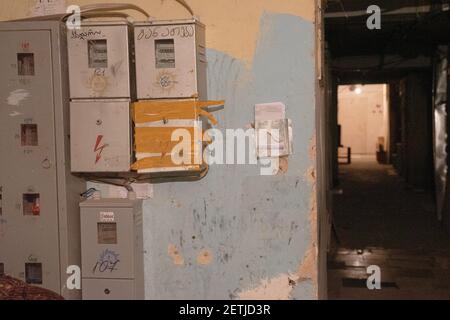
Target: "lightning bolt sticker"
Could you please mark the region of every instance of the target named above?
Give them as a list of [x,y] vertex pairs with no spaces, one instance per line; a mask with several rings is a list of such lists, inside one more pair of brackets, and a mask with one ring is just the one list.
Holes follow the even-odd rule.
[[98,153],[96,155],[96,159],[95,164],[99,164],[97,163],[101,160],[104,149],[108,147],[110,145],[106,144],[102,144],[102,143],[104,136],[102,135],[98,135],[95,146],[94,151],[94,152]]

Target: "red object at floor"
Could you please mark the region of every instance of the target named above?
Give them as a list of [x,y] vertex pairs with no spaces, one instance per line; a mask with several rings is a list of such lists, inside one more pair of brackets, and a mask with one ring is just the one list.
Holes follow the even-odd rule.
[[22,281],[6,276],[0,276],[0,300],[64,300],[64,298],[57,294],[51,291],[41,288],[29,285]]

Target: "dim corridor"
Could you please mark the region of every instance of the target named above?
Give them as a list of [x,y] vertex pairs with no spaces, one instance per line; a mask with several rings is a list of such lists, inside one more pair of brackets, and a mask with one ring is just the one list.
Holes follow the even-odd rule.
[[[436,218],[432,193],[421,190],[417,190],[407,185],[396,173],[392,166],[379,165],[373,157],[357,157],[351,166],[340,166],[340,181],[343,194],[334,198],[334,220],[337,239],[333,239],[334,247],[330,253],[328,270],[329,299],[448,299],[450,295],[450,236],[444,232]],[[366,286],[367,268],[370,264],[381,267],[382,277],[382,291],[369,291]]]

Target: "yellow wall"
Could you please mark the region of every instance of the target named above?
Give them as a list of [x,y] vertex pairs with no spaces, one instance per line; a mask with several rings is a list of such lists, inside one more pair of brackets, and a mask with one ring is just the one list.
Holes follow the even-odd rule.
[[[314,1],[309,0],[187,0],[189,4],[201,21],[208,26],[207,41],[207,47],[221,51],[246,62],[251,62],[259,36],[260,17],[265,12],[294,14],[308,21],[314,21]],[[174,0],[107,0],[103,1],[93,0],[68,0],[67,5],[73,4],[82,5],[97,3],[130,3],[135,4],[143,8],[153,17],[160,19],[174,19],[191,17],[188,12]],[[1,0],[0,5],[0,20],[8,20],[28,17],[37,0]],[[138,21],[145,18],[138,13],[131,13]]]

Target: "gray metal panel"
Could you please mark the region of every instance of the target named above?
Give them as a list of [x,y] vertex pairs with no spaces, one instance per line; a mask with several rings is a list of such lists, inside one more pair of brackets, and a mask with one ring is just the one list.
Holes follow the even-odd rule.
[[[108,207],[100,208],[96,207],[92,208],[84,207],[81,210],[82,249],[82,270],[83,278],[122,279],[134,279],[134,217],[132,208],[122,208]],[[99,234],[98,229],[98,223],[110,223],[116,226],[117,244],[103,244],[98,241]],[[114,217],[110,220],[102,220],[103,213]]]
[[83,279],[82,283],[83,291],[83,300],[135,300],[139,299],[135,296],[135,282],[132,280],[115,280],[87,279]]
[[[179,98],[196,98],[200,96],[206,96],[206,64],[199,66],[199,62],[198,53],[203,53],[202,61],[206,62],[204,36],[204,26],[194,20],[186,21],[185,20],[181,23],[176,21],[168,21],[160,23],[150,22],[136,24],[134,33],[135,41],[137,98],[142,99]],[[157,66],[156,42],[161,40],[174,41],[174,54],[175,60],[174,67]]]
[[134,210],[134,255],[135,259],[134,264],[135,269],[134,271],[135,279],[134,277],[135,285],[135,299],[145,299],[145,288],[144,265],[144,256],[145,252],[144,248],[143,229],[143,205],[142,201],[135,201],[134,204],[135,205]]
[[102,208],[106,207],[123,208],[134,208],[134,203],[129,200],[125,199],[100,199],[98,200],[88,200],[81,203],[80,202],[80,207],[83,208]]
[[[59,293],[60,287],[59,274],[58,221],[57,210],[56,165],[54,123],[48,120],[54,118],[53,102],[52,67],[51,60],[47,58],[51,55],[50,31],[0,31],[0,37],[3,44],[0,48],[0,59],[2,74],[0,81],[0,100],[2,104],[0,111],[0,118],[2,130],[1,141],[1,149],[9,151],[1,153],[0,166],[4,197],[4,215],[8,222],[7,233],[0,243],[0,256],[7,256],[5,263],[6,269],[11,275],[25,280],[25,262],[43,263],[43,286]],[[40,194],[41,216],[23,216],[23,196],[27,193]],[[18,57],[19,53],[34,54],[34,76],[18,76]],[[37,125],[38,146],[21,146],[21,125]],[[21,234],[19,251],[17,244]],[[46,237],[40,236],[45,229]]]
[[206,45],[206,32],[205,27],[201,24],[197,25],[196,40],[196,45],[197,67],[197,74],[196,72],[199,100],[208,100],[207,91],[207,68]]
[[[101,200],[89,200],[80,204],[81,212],[82,238],[83,299],[100,299],[113,300],[118,298],[123,299],[144,299],[143,229],[142,218],[142,202],[119,199],[103,199]],[[99,231],[99,224],[106,224],[108,228],[106,236]],[[115,285],[121,282],[125,286],[123,290]],[[106,241],[107,243],[100,241],[105,239],[117,241]],[[105,289],[110,290],[110,294],[105,294]],[[115,225],[115,232],[110,233],[114,228],[109,227]]]
[[[82,29],[69,31],[68,36],[68,50],[69,58],[70,94],[72,99],[101,98],[132,98],[130,79],[130,51],[129,47],[130,37],[130,27],[125,23],[121,23],[106,22],[102,23],[83,23]],[[99,40],[106,40],[106,65],[89,65],[89,44]]]
[[59,233],[61,293],[67,299],[81,299],[81,290],[69,290],[66,285],[68,276],[65,272],[69,266],[81,266],[81,258],[80,224],[79,207],[79,195],[86,189],[86,185],[85,181],[72,175],[70,168],[70,129],[69,92],[66,25],[56,22],[51,22],[52,30],[52,43],[53,49],[52,53],[54,85],[55,119],[55,128],[57,171]]
[[131,163],[131,134],[130,101],[114,101],[75,101],[71,102],[71,134],[72,172],[126,172],[130,171]]
[[[78,298],[80,291],[74,290],[69,292],[65,288],[66,275],[65,271],[68,265],[80,265],[79,242],[79,216],[76,207],[78,195],[84,187],[84,183],[70,175],[67,167],[69,151],[68,136],[68,92],[67,73],[63,72],[66,51],[62,24],[55,22],[0,22],[0,38],[3,45],[0,51],[0,121],[1,133],[0,142],[1,150],[9,150],[0,155],[0,183],[3,187],[3,222],[0,246],[0,255],[6,267],[6,272],[14,276],[24,277],[24,264],[30,262],[43,263],[43,286],[63,295],[67,298]],[[35,192],[40,194],[41,216],[22,216],[22,193]],[[25,123],[36,123],[38,127],[38,146],[22,147],[18,126]],[[35,75],[18,76],[17,53],[35,53]]]

